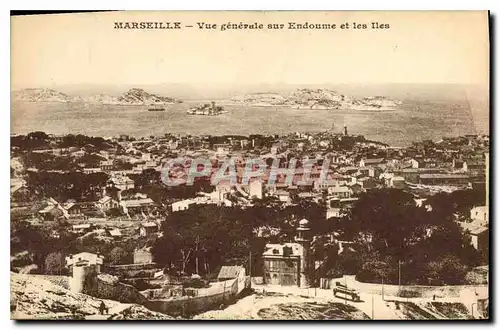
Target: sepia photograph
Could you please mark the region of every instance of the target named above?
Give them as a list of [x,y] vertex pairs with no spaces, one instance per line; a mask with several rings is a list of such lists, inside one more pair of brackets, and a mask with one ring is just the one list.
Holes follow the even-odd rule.
[[486,11],[110,11],[17,15],[11,13],[10,166],[10,319],[15,320],[442,320],[490,320],[489,288],[490,126],[490,14]]

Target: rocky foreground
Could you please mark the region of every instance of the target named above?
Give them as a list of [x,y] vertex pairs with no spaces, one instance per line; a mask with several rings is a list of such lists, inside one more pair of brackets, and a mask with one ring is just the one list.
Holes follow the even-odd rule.
[[[82,320],[86,319],[129,320],[168,320],[174,318],[167,315],[151,311],[140,305],[134,304],[124,304],[116,301],[99,299],[83,294],[74,293],[58,285],[54,284],[40,275],[30,275],[11,273],[11,319],[20,320]],[[99,315],[99,307],[102,300],[110,311],[105,315]]]
[[431,301],[427,299],[418,299],[411,301],[404,301],[384,300],[379,296],[372,300],[372,295],[364,295],[362,302],[354,302],[333,297],[316,297],[268,292],[264,295],[258,292],[243,298],[222,310],[209,311],[195,316],[194,319],[215,320],[367,320],[371,319],[382,320],[432,320],[445,319],[452,320],[473,318],[463,303],[456,301]]
[[[463,303],[456,301],[431,301],[427,299],[415,299],[411,301],[382,301],[379,296],[374,300],[368,296],[360,303],[355,303],[336,298],[315,297],[267,292],[266,294],[255,292],[250,295],[242,298],[223,309],[209,311],[193,316],[194,320],[365,320],[373,318],[380,319],[409,319],[413,320],[446,319],[469,319],[473,318]],[[20,320],[171,320],[176,318],[150,310],[141,305],[121,303],[113,300],[99,299],[83,294],[73,293],[63,287],[63,282],[68,278],[49,276],[11,273],[11,319]],[[99,315],[99,307],[102,300],[108,309],[106,315]]]
[[272,294],[268,293],[267,295],[255,294],[245,297],[233,304],[222,310],[210,311],[195,316],[194,319],[203,320],[211,319],[214,320],[365,320],[370,319],[364,312],[353,306],[318,298],[312,298],[290,295]]

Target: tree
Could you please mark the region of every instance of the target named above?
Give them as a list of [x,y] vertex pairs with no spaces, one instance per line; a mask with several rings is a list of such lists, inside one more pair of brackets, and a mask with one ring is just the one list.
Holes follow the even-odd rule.
[[125,264],[129,262],[130,254],[124,249],[120,247],[115,247],[110,251],[109,256],[109,260],[110,264],[114,265]]
[[49,253],[45,259],[45,272],[46,274],[55,275],[62,275],[64,271],[65,267],[65,260],[64,255],[60,252],[51,252],[53,253]]
[[[360,233],[357,238],[378,251],[383,255],[397,256],[402,258],[410,245],[425,236],[425,227],[427,223],[428,216],[423,208],[417,207],[412,195],[397,189],[377,189],[362,195],[355,204],[349,215],[353,224],[353,231]],[[368,241],[363,237],[369,237]]]
[[[363,261],[357,274],[356,279],[362,282],[381,283],[383,282],[387,284],[397,284],[399,279],[398,268],[398,260],[394,260],[394,258],[386,257],[384,258],[376,253],[372,253],[365,251],[361,255],[360,259]],[[404,269],[408,272],[408,266]],[[405,283],[409,283],[407,280]]]
[[164,265],[167,270],[173,270],[175,267],[175,263],[177,259],[178,252],[177,247],[175,243],[170,236],[165,237],[165,230],[164,235],[157,240],[152,247],[151,251],[154,262],[161,265]]
[[111,208],[107,210],[105,212],[107,216],[111,218],[116,217],[122,216],[123,214],[122,210],[120,208],[116,207],[115,208]]
[[403,263],[405,284],[427,284],[431,281],[442,281],[449,285],[463,283],[466,269],[480,264],[480,254],[471,246],[470,239],[461,229],[454,216],[455,212],[464,205],[477,201],[473,191],[457,194],[437,194],[427,199],[430,210],[425,207],[417,207],[412,195],[393,189],[380,189],[371,191],[362,195],[347,216],[350,221],[347,231],[355,234],[355,239],[358,243],[356,250],[356,257],[359,261],[357,275],[360,280],[379,282],[383,275],[387,283],[397,283],[398,275],[398,262]]
[[463,264],[461,262],[457,256],[451,255],[446,255],[439,258],[435,261],[430,262],[428,265],[429,270],[428,275],[430,280],[435,282],[437,280],[442,284],[447,285],[451,285],[462,284],[467,272],[467,267]]
[[157,240],[153,247],[152,252],[154,261],[165,266],[167,270],[175,270],[187,273],[196,272],[200,274],[206,274],[216,269],[224,262],[242,263],[246,261],[254,238],[252,231],[253,226],[250,217],[249,211],[231,207],[219,207],[212,205],[191,206],[188,210],[171,213],[163,224],[163,237]]

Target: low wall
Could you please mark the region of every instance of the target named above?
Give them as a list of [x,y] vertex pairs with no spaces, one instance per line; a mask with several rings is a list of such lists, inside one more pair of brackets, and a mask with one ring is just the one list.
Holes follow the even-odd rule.
[[182,285],[165,285],[161,288],[157,289],[148,289],[140,292],[144,295],[144,296],[150,300],[154,300],[167,299],[175,297],[180,297],[184,295],[184,289]]
[[131,271],[136,270],[155,269],[160,268],[157,264],[153,263],[144,263],[142,264],[134,264],[114,265],[106,266],[105,268],[109,270],[120,270],[124,271],[128,270]]
[[226,281],[213,283],[211,287],[197,290],[196,296],[192,297],[183,297],[166,300],[150,300],[147,307],[152,310],[174,316],[187,316],[207,311],[213,309],[218,309],[223,304],[231,303],[236,300],[241,292],[250,285],[250,277],[245,277]]
[[140,277],[150,278],[154,278],[154,277],[159,270],[162,270],[155,263],[151,263],[149,264],[138,264],[122,265],[108,266],[103,269],[104,272],[117,276],[129,278],[133,278],[140,274]]
[[237,278],[237,282],[236,293],[238,295],[240,295],[242,291],[246,288],[250,288],[250,277],[244,277],[240,278]]
[[[419,297],[426,298],[433,298],[434,294],[437,297],[462,298],[466,297],[467,298],[474,297],[475,299],[488,297],[488,285],[460,285],[438,286],[421,286],[417,285],[413,286],[398,285],[394,285],[367,283],[356,281],[349,281],[348,286],[352,283],[353,287],[363,293],[382,294],[382,286],[383,288],[384,295],[391,296],[398,296],[401,294],[409,298],[415,298]],[[330,288],[333,288],[339,279],[330,280]]]
[[172,300],[157,300],[149,301],[147,307],[152,310],[173,316],[187,316],[199,313],[213,309],[218,309],[221,304],[226,304],[236,299],[236,295],[231,293],[220,293],[216,295],[192,297],[184,297]]
[[210,284],[210,287],[197,289],[196,292],[195,296],[208,296],[215,295],[223,293],[228,293],[237,294],[238,288],[238,280],[236,279],[232,279],[230,280],[218,282],[214,282]]

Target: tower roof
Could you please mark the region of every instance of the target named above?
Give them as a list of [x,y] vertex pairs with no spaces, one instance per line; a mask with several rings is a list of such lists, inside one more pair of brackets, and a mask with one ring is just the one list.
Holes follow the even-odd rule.
[[305,219],[300,220],[299,225],[299,227],[309,227],[309,222],[308,220],[304,218]]

